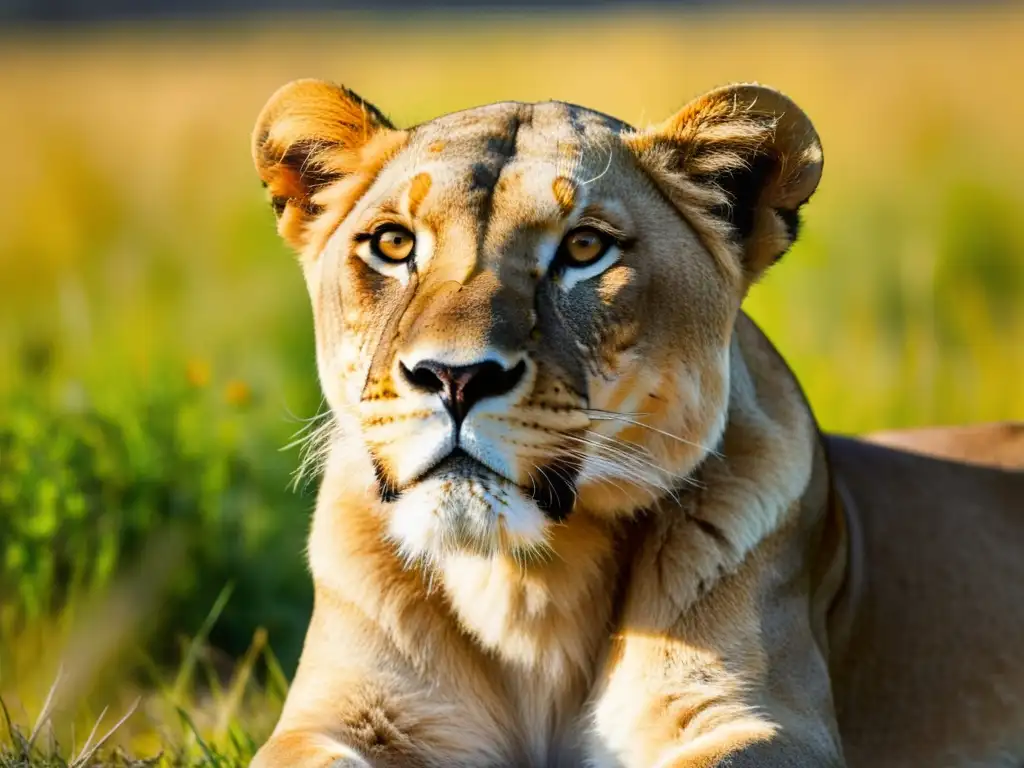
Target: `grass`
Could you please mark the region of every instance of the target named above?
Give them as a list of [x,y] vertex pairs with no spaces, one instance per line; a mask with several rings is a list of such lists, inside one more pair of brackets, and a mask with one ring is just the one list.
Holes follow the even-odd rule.
[[[91,687],[83,675],[82,654],[66,653],[32,721],[22,707],[16,713],[0,696],[0,768],[43,765],[77,768],[96,763],[136,766],[246,765],[272,727],[288,687],[287,677],[267,643],[267,632],[258,629],[248,649],[225,670],[210,653],[209,634],[231,597],[230,586],[221,592],[196,635],[187,642],[176,668],[150,668],[148,677],[130,683],[124,676],[116,680],[116,688],[105,692],[108,703],[98,710],[78,697]],[[76,739],[75,724],[89,727],[77,733],[86,737]],[[20,723],[34,722],[31,727],[19,726],[18,713],[25,717]],[[91,632],[77,636],[88,645]],[[108,702],[118,701],[117,710]]]
[[[826,428],[852,432],[901,425],[1024,417],[1024,188],[1023,101],[1011,97],[1007,73],[1024,71],[1024,12],[1006,8],[987,11],[645,15],[412,19],[399,23],[368,16],[208,27],[122,27],[78,33],[10,35],[0,40],[0,140],[5,149],[0,198],[0,693],[11,719],[0,725],[0,765],[70,765],[105,707],[103,732],[140,697],[139,707],[103,747],[106,759],[158,756],[162,764],[242,763],[272,726],[299,652],[312,597],[301,553],[314,489],[289,489],[297,453],[280,449],[319,412],[310,317],[299,272],[277,237],[248,156],[248,131],[265,98],[288,78],[313,75],[341,79],[404,124],[492,100],[564,98],[640,123],[664,118],[691,96],[726,81],[754,79],[781,87],[806,108],[820,130],[826,153],[825,181],[806,211],[802,240],[746,302],[795,368]],[[49,709],[43,707],[59,668],[64,670]],[[45,710],[44,725],[29,749],[32,726]]]

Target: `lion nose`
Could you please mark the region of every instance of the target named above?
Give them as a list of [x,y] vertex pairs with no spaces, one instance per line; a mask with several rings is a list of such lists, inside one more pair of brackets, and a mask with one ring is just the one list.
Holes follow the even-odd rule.
[[451,366],[435,361],[428,360],[416,363],[411,370],[402,364],[402,373],[410,384],[421,391],[438,395],[459,426],[471,408],[483,399],[500,396],[508,393],[520,382],[527,367],[523,360],[511,368],[506,368],[498,362],[491,361],[463,366]]

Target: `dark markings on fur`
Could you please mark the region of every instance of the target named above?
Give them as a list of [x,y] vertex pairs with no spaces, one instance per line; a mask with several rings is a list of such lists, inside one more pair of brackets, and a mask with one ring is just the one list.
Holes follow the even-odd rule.
[[615,117],[590,109],[573,104],[563,102],[568,114],[570,124],[579,137],[585,134],[585,128],[580,116],[597,117],[606,128],[615,133],[621,133],[633,130],[630,125]]
[[389,129],[393,129],[394,127],[390,120],[376,107],[371,103],[367,101],[350,89],[339,85],[338,88],[345,93],[347,97],[359,104],[372,118],[374,122],[383,127]]
[[581,119],[582,109],[576,105],[566,104],[566,109],[571,127],[578,141],[584,135],[584,127]]
[[492,191],[497,181],[497,174],[494,169],[482,162],[478,162],[472,165],[470,191],[482,191],[489,195]]
[[265,157],[265,151],[267,143],[269,139],[269,128],[272,121],[269,121],[260,133],[255,145]]
[[545,333],[534,343],[543,347],[550,360],[548,365],[553,376],[582,404],[589,406],[589,396],[585,363],[578,347],[573,338],[559,305],[560,289],[548,279],[541,281],[534,293],[534,315],[537,325],[545,328]]
[[[612,627],[621,627],[631,591],[629,585],[637,583],[633,576],[637,560],[636,554],[647,528],[643,525],[620,526],[614,536],[613,555],[606,560],[609,571],[618,572],[618,577],[612,580],[614,586],[611,598],[611,609],[606,625],[612,644],[612,649],[621,648],[623,636],[612,631]],[[637,513],[637,518],[650,514],[645,509]]]
[[382,502],[389,503],[396,501],[400,495],[400,491],[396,489],[394,483],[390,480],[382,463],[375,457],[371,456],[371,460],[376,480],[377,486],[378,494]]
[[314,139],[295,142],[279,157],[279,161],[295,170],[299,175],[303,185],[311,194],[339,178],[340,174],[324,172],[318,163],[310,159],[329,149],[332,145]]
[[780,208],[775,210],[784,223],[790,243],[794,242],[798,237],[800,226],[800,219],[798,210]]
[[703,533],[713,540],[720,546],[724,548],[732,547],[725,533],[717,526],[707,520],[689,513],[688,517]]
[[[378,340],[361,395],[362,400],[376,399],[376,393],[370,390],[379,385],[382,379],[386,378],[391,358],[391,353],[400,334],[401,321],[412,302],[419,282],[418,273],[411,265],[409,273],[409,281],[405,288],[400,304],[391,315]],[[394,483],[390,481],[385,470],[376,457],[371,455],[380,495],[383,501],[394,501],[400,495]]]
[[[480,191],[484,196],[481,205],[477,252],[482,255],[489,229],[493,208],[494,196],[503,168],[516,156],[518,132],[523,123],[532,122],[532,106],[524,105],[524,109],[530,110],[526,119],[518,112],[512,116],[505,135],[487,138],[486,150],[489,157],[487,162],[481,161],[473,165],[471,189]],[[467,278],[471,278],[476,272],[475,268]],[[477,264],[482,263],[478,257]]]
[[[304,198],[271,197],[271,204],[276,216],[280,217],[289,202],[311,217],[319,216],[323,211],[322,207],[311,204],[308,199],[321,189],[341,177],[339,173],[327,173],[310,159],[337,145],[317,138],[294,142],[284,151],[269,141],[269,124],[261,133],[257,142],[262,160],[261,164],[268,167],[282,163],[299,175],[300,182],[305,191]],[[335,86],[349,99],[355,102],[367,115],[366,122],[388,129],[393,129],[393,125],[377,108],[349,89],[342,86]],[[366,125],[352,125],[354,130],[365,131]]]
[[695,181],[717,185],[726,193],[730,201],[729,205],[712,208],[711,213],[731,223],[739,240],[744,241],[752,234],[755,222],[758,203],[765,185],[776,166],[776,158],[766,154],[758,154],[751,161],[748,166],[731,170],[710,176],[694,176]]
[[274,145],[261,142],[262,164],[266,166],[283,165],[299,176],[299,183],[303,191],[302,197],[271,196],[271,205],[276,216],[280,217],[289,202],[312,218],[318,216],[323,212],[322,207],[311,203],[310,196],[339,178],[341,174],[324,172],[310,158],[328,146],[322,142],[314,140],[294,142],[286,151],[282,152]]
[[399,305],[391,315],[377,342],[376,348],[368,372],[361,398],[366,400],[373,394],[369,391],[371,384],[375,384],[387,376],[392,355],[392,351],[400,335],[401,323],[413,300],[419,283],[419,274],[413,267],[413,262],[410,262],[409,279]]
[[572,512],[577,496],[576,481],[581,468],[579,460],[573,459],[558,459],[538,469],[538,476],[529,490],[530,496],[545,515],[554,522],[561,522]]
[[715,683],[718,678],[714,673],[706,667],[701,666],[695,669],[691,669],[687,675],[687,679],[700,685],[711,685]]
[[417,766],[422,764],[418,761],[404,759],[407,754],[411,754],[414,748],[409,735],[398,724],[399,715],[382,697],[378,696],[363,709],[345,718],[341,723],[342,735],[346,742],[367,750],[370,756],[384,754],[385,749],[388,753],[400,756],[401,766]]

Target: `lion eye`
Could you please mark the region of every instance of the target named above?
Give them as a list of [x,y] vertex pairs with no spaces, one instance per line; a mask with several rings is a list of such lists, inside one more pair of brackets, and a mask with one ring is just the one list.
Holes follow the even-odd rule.
[[593,228],[585,227],[570,232],[564,239],[560,250],[564,253],[566,263],[571,266],[586,266],[596,261],[604,255],[614,242],[610,236]]
[[415,243],[415,236],[406,229],[397,227],[391,227],[377,231],[371,239],[371,248],[377,256],[386,261],[399,263],[406,261],[412,256]]

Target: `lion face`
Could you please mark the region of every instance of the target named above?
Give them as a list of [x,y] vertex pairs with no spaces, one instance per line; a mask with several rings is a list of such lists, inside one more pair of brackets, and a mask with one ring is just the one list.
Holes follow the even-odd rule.
[[817,140],[802,112],[772,90],[744,86],[712,93],[661,126],[640,133],[605,115],[563,103],[500,103],[445,116],[407,131],[398,131],[350,91],[314,81],[298,81],[275,93],[259,119],[253,143],[257,166],[271,192],[283,236],[300,251],[314,310],[320,379],[341,435],[337,449],[361,455],[395,541],[409,558],[438,556],[451,551],[527,555],[543,549],[551,527],[573,514],[627,515],[681,486],[722,435],[728,407],[730,341],[733,323],[749,283],[787,248],[795,235],[797,207],[813,192],[822,162]]

